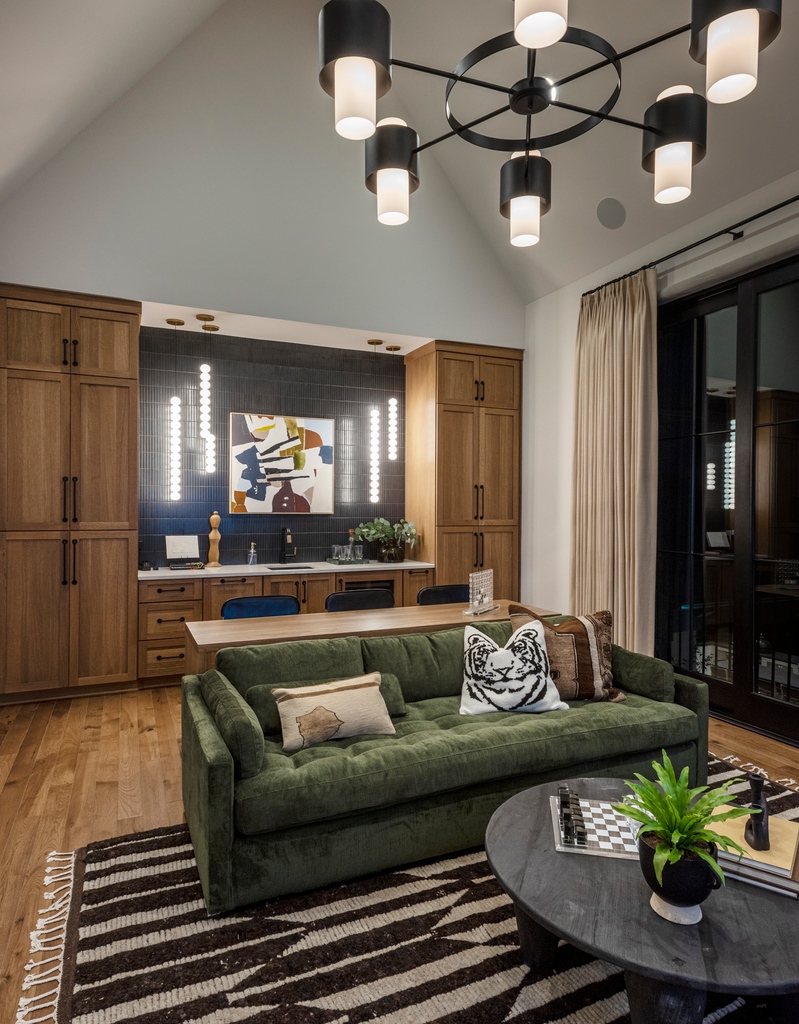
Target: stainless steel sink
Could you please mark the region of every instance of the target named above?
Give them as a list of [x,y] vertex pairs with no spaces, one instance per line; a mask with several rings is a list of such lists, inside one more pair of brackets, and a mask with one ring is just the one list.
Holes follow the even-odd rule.
[[263,566],[269,570],[279,571],[310,570],[314,568],[310,565],[287,563],[284,564],[275,564]]

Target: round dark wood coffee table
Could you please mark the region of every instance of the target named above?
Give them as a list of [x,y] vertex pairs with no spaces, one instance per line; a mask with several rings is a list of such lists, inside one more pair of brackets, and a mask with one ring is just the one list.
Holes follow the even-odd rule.
[[[552,967],[559,939],[624,969],[632,1024],[702,1024],[707,992],[754,996],[766,1001],[775,1024],[798,1024],[799,1013],[799,900],[731,879],[702,905],[703,919],[698,925],[682,926],[663,920],[649,907],[650,892],[637,861],[556,851],[548,797],[557,794],[557,781],[530,789],[511,798],[495,812],[488,826],[485,846],[490,867],[515,906],[521,952],[527,965],[542,973]],[[571,779],[567,785],[581,797],[617,801],[625,790],[619,779]]]

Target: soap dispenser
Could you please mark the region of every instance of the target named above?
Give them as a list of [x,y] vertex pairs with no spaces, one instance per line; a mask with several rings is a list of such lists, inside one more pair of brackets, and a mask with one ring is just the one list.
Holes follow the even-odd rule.
[[251,542],[250,547],[247,558],[247,565],[253,566],[257,564],[256,542]]

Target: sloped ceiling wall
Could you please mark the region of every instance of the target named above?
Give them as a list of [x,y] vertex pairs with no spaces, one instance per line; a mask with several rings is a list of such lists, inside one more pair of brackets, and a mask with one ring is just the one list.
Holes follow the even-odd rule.
[[524,345],[524,304],[431,156],[424,154],[424,185],[414,197],[411,222],[400,229],[377,224],[373,198],[363,186],[363,146],[339,139],[333,129],[332,102],[317,85],[316,21],[319,0],[231,0],[0,206],[0,279],[11,281],[310,322],[505,345]]

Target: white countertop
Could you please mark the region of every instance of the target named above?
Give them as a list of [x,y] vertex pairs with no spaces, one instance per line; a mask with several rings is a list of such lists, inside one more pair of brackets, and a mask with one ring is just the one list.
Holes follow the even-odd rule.
[[380,562],[373,560],[366,563],[337,565],[327,562],[307,562],[297,559],[286,564],[266,563],[254,565],[223,565],[218,568],[205,568],[198,570],[173,570],[166,568],[138,572],[139,581],[172,579],[209,578],[252,575],[257,576],[304,575],[316,573],[335,573],[339,572],[354,573],[366,571],[393,572],[415,569],[434,569],[434,563],[408,560],[401,562]]

